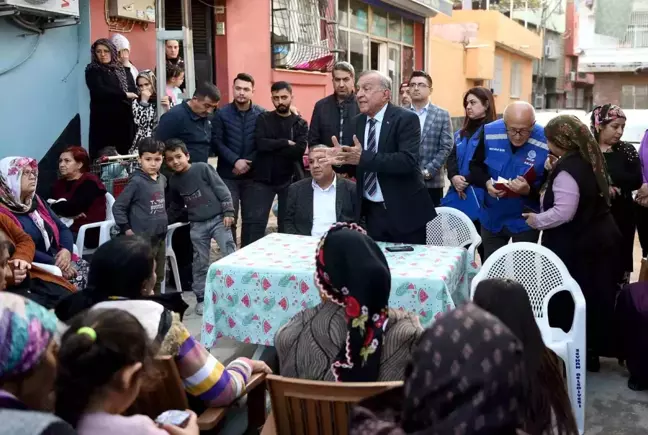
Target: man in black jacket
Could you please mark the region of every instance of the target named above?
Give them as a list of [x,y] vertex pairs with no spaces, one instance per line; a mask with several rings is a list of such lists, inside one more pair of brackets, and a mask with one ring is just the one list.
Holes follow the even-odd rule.
[[226,105],[215,114],[213,121],[213,134],[212,139],[218,151],[218,172],[231,193],[234,206],[235,219],[231,229],[236,242],[236,225],[239,213],[239,202],[241,207],[242,224],[241,239],[244,246],[249,239],[249,216],[252,206],[250,194],[253,182],[252,164],[257,153],[255,130],[258,116],[266,110],[261,107],[252,103],[252,98],[254,91],[254,80],[251,75],[244,73],[239,73],[234,80],[233,85],[234,101]]
[[283,232],[286,199],[288,187],[292,182],[295,171],[298,166],[303,168],[302,159],[307,145],[308,123],[300,117],[291,112],[292,96],[292,87],[288,82],[281,81],[273,84],[271,88],[272,101],[276,111],[262,113],[257,119],[256,132],[257,153],[254,162],[254,183],[252,188],[251,201],[253,208],[250,215],[249,235],[250,239],[242,241],[242,247],[261,238],[265,235],[269,215],[275,195],[278,195],[278,226],[279,232]]
[[415,112],[391,105],[392,82],[390,78],[377,71],[365,71],[359,76],[357,97],[361,114],[352,120],[346,141],[353,145],[340,147],[338,141],[334,140],[334,148],[329,150],[327,161],[335,165],[344,165],[339,170],[356,177],[357,183],[358,210],[355,215],[358,223],[364,218],[368,235],[378,241],[402,243],[425,244],[426,234],[426,224],[436,216],[435,208],[427,191],[419,164],[419,150],[421,133],[419,120]]
[[334,94],[328,96],[318,101],[315,105],[312,115],[308,142],[310,146],[322,144],[332,147],[332,137],[337,136],[340,143],[344,143],[343,131],[344,125],[359,113],[358,107],[355,95],[355,71],[353,66],[349,62],[341,61],[335,64],[333,68],[332,75],[334,90]]

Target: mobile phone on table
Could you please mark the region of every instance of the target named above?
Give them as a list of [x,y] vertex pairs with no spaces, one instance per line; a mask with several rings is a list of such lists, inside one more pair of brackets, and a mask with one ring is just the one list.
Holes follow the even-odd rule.
[[386,247],[386,250],[390,252],[410,252],[414,250],[415,249],[411,246],[407,245],[400,245],[396,246],[390,246]]
[[167,424],[183,428],[188,424],[190,418],[190,414],[188,411],[180,410],[168,410],[159,415],[154,421],[159,425]]

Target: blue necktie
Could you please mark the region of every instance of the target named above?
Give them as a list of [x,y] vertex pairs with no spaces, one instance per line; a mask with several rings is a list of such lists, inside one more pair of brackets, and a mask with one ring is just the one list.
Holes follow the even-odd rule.
[[[377,153],[376,128],[376,119],[369,119],[369,129],[367,143],[367,151]],[[377,174],[374,172],[370,172],[365,174],[364,185],[365,190],[369,197],[373,197],[377,191]]]

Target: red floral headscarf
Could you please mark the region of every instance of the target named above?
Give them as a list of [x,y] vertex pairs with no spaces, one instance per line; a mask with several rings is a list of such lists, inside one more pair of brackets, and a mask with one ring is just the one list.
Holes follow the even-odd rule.
[[591,122],[590,128],[594,136],[598,141],[598,136],[604,125],[618,118],[626,119],[626,116],[620,106],[609,104],[604,105],[597,106],[593,109],[590,120]]
[[363,229],[355,224],[337,223],[321,239],[316,252],[316,267],[315,282],[321,294],[328,299],[345,308],[347,324],[347,336],[343,347],[330,367],[337,382],[372,382],[378,379],[383,337],[388,318],[388,304],[391,286],[391,276],[387,260],[378,245],[367,235]]

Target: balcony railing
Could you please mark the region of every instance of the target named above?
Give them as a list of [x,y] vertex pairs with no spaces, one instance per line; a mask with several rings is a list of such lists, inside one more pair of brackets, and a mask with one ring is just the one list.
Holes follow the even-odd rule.
[[634,11],[631,16],[630,22],[626,31],[624,38],[619,42],[618,47],[621,48],[644,48],[648,47],[648,11]]

